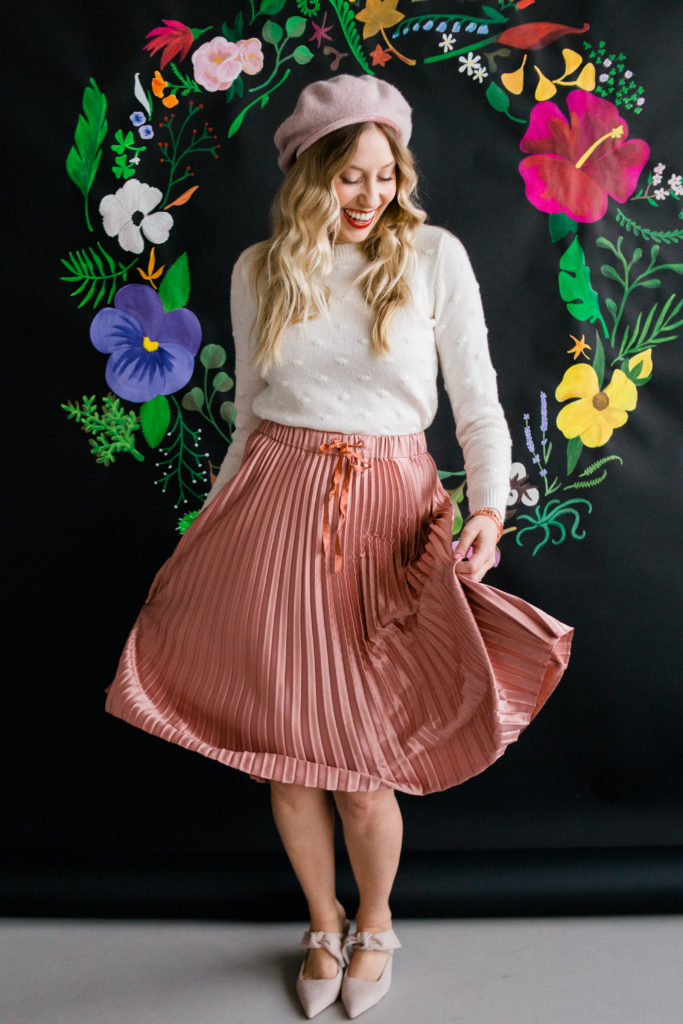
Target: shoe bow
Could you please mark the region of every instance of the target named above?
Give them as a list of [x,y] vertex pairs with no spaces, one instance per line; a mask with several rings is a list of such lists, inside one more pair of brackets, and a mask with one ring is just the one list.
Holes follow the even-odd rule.
[[401,948],[402,945],[393,929],[382,932],[374,933],[362,931],[348,935],[343,942],[342,951],[344,962],[348,965],[354,949],[389,952],[395,949]]
[[336,933],[321,931],[312,931],[307,929],[304,933],[300,945],[301,949],[318,948],[324,948],[339,961],[341,962],[342,956],[341,947],[342,933]]

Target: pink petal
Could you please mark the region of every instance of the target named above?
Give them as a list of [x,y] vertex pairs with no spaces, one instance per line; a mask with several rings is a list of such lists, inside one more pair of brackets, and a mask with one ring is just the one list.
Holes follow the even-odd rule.
[[562,157],[547,153],[529,156],[520,163],[519,170],[524,179],[527,198],[536,208],[547,213],[563,212],[577,222],[593,222],[603,218],[607,205],[607,193],[597,185],[589,176]]
[[[620,139],[608,139],[595,151],[597,155],[622,144],[628,137],[628,125],[620,115],[614,104],[585,90],[575,89],[567,95],[567,106],[569,110],[572,131],[573,163],[578,162],[585,152],[599,139],[612,129],[619,127],[623,127],[623,134]],[[586,161],[587,165],[592,158]]]
[[[634,192],[640,175],[650,156],[650,147],[644,140],[634,139],[605,154],[601,159],[587,161],[585,167],[591,164],[589,172],[595,183],[620,202],[625,202]],[[601,147],[596,152],[597,157],[599,154]]]
[[552,153],[571,159],[572,152],[571,135],[569,123],[557,105],[550,101],[544,101],[535,105],[531,112],[529,125],[520,143],[521,150],[528,153]]

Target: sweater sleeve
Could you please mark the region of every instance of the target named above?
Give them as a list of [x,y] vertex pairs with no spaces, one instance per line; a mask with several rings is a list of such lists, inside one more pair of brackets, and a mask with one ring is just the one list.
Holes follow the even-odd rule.
[[496,374],[491,362],[485,321],[478,284],[465,248],[451,232],[442,229],[435,276],[435,338],[444,385],[450,400],[456,427],[456,437],[464,456],[469,512],[484,507],[496,507],[504,520],[509,488],[511,457],[511,437],[498,395]]
[[231,442],[216,478],[202,506],[202,510],[210,503],[219,491],[237,472],[241,464],[247,439],[262,418],[252,412],[252,404],[257,395],[267,387],[267,382],[260,377],[255,367],[249,362],[254,350],[251,336],[257,313],[257,303],[250,286],[249,277],[249,263],[246,249],[234,264],[231,278],[230,305],[235,352],[235,403],[236,413]]

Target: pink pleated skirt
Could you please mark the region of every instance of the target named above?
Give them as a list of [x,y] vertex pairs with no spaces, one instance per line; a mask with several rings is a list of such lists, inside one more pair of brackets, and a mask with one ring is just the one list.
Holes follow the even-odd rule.
[[483,771],[515,741],[554,691],[568,663],[573,629],[525,601],[484,583],[468,582],[456,574],[452,542],[453,507],[428,451],[424,432],[387,436],[341,434],[263,420],[249,436],[240,468],[185,533],[156,576],[122,654],[115,679],[107,689],[106,711],[148,732],[240,770],[259,781],[276,780],[333,790],[364,791],[388,788],[419,795],[447,789]]

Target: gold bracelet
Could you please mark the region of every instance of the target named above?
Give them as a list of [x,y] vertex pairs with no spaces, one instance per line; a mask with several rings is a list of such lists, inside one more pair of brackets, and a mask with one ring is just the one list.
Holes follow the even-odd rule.
[[469,515],[467,521],[478,515],[485,515],[494,520],[498,528],[496,543],[499,542],[503,533],[503,524],[501,520],[500,514],[497,509],[489,507],[479,509]]

